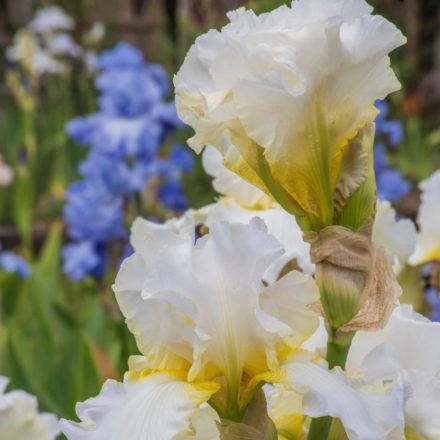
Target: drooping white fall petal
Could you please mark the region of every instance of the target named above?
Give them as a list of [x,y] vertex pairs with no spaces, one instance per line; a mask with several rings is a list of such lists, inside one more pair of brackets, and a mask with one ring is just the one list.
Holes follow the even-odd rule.
[[[82,422],[78,423],[62,420],[60,424],[61,430],[69,440],[120,440],[124,439],[137,440],[153,439],[158,440],[181,440],[188,436],[197,434],[192,423],[194,417],[200,433],[204,429],[212,429],[213,420],[203,415],[197,415],[201,406],[219,389],[212,384],[190,384],[170,373],[158,373],[133,375],[127,372],[123,384],[110,379],[105,383],[99,395],[84,402],[77,404],[77,414]],[[196,439],[201,437],[190,437]]]

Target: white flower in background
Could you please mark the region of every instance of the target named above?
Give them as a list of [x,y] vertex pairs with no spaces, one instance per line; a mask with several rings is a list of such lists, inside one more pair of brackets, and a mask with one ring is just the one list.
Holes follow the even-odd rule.
[[408,263],[410,257],[414,251],[416,243],[416,229],[414,223],[409,219],[396,220],[396,212],[392,207],[390,202],[386,201],[378,201],[377,208],[373,230],[373,241],[380,246],[384,246],[393,260],[395,271],[398,272],[400,268]]
[[421,197],[421,204],[419,209],[417,221],[420,229],[417,239],[416,249],[409,262],[415,265],[425,263],[433,260],[440,261],[440,172],[439,170],[428,179],[420,183]]
[[104,38],[106,34],[106,29],[105,25],[101,22],[95,22],[87,33],[85,34],[84,39],[90,44],[96,44],[101,42]]
[[96,74],[100,69],[99,62],[99,58],[97,53],[93,51],[89,50],[88,50],[83,53],[83,59],[88,72],[92,74]]
[[4,161],[3,157],[0,154],[0,188],[9,186],[12,182],[14,178],[14,173],[10,166],[7,165]]
[[36,13],[34,18],[30,22],[29,26],[34,32],[43,34],[57,31],[66,30],[72,30],[74,26],[74,22],[72,18],[68,15],[65,12],[61,7],[57,6],[51,6],[40,10]]
[[54,58],[48,53],[44,51],[39,51],[34,54],[32,61],[32,69],[36,74],[38,76],[48,73],[49,74],[61,74],[67,71],[67,65],[63,62]]
[[73,38],[70,34],[64,33],[58,33],[50,38],[48,41],[48,49],[51,54],[59,56],[69,56],[75,58],[79,57],[82,53],[82,48],[76,44]]
[[213,186],[216,191],[224,196],[231,197],[244,207],[251,209],[261,209],[270,208],[275,205],[275,201],[255,186],[249,183],[231,171],[223,165],[223,156],[212,146],[208,145],[203,152],[202,161],[204,169],[208,174],[214,178],[213,182]]
[[65,72],[68,66],[63,62],[55,58],[55,56],[47,49],[43,49],[37,37],[26,28],[17,32],[15,36],[14,35],[13,45],[6,50],[6,56],[9,61],[12,62],[21,64],[28,73],[37,77],[46,73],[53,74],[59,74]]
[[9,381],[6,377],[0,376],[0,440],[54,440],[57,436],[59,432],[57,425],[57,419],[54,415],[45,413],[39,413],[37,401],[35,397],[23,391],[14,391],[6,392],[6,388]]
[[7,59],[12,62],[18,63],[26,69],[31,76],[38,77],[46,73],[53,74],[62,74],[70,68],[65,59],[66,57],[77,58],[83,54],[83,49],[77,44],[72,36],[69,32],[74,28],[74,21],[60,7],[54,6],[37,11],[34,17],[27,26],[19,30],[14,37],[13,45],[7,49],[6,54]]
[[[177,109],[181,118],[195,130],[195,135],[188,143],[198,153],[210,143],[221,152],[226,166],[279,201],[285,207],[297,215],[310,215],[325,220],[330,214],[334,194],[341,196],[343,202],[366,177],[365,163],[359,164],[359,170],[353,170],[347,181],[343,172],[349,164],[342,159],[351,150],[346,145],[374,120],[378,112],[373,102],[400,88],[400,84],[391,69],[388,53],[406,40],[395,26],[379,16],[371,15],[372,7],[362,0],[296,0],[291,7],[283,6],[271,12],[257,16],[243,8],[228,14],[230,21],[220,32],[212,30],[197,39],[175,79]],[[368,139],[360,144],[371,154]],[[359,171],[354,182],[349,179]],[[371,128],[367,137],[371,138]]]

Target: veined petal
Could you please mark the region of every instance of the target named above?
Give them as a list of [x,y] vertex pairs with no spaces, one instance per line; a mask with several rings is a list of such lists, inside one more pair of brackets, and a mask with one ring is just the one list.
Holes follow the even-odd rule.
[[431,177],[420,184],[420,188],[422,192],[421,201],[417,221],[419,225],[420,231],[418,235],[416,249],[409,262],[415,265],[434,260],[440,260],[440,230],[439,226],[440,218],[440,205],[438,202],[440,199],[440,171],[436,171]]
[[78,423],[62,420],[60,424],[62,431],[69,440],[100,440],[104,439],[115,440],[127,439],[134,440],[144,440],[148,438],[167,440],[182,439],[181,435],[195,434],[192,424],[192,417],[199,411],[199,407],[211,397],[218,389],[218,385],[213,383],[201,384],[190,384],[171,374],[165,373],[156,373],[144,375],[131,379],[128,372],[122,384],[110,379],[105,383],[101,392],[98,396],[77,405],[77,414],[82,422]]
[[401,385],[395,384],[388,386],[368,386],[359,381],[350,380],[339,367],[329,372],[325,367],[315,364],[294,363],[283,367],[286,376],[285,385],[303,395],[303,413],[312,417],[331,416],[340,419],[350,440],[381,440],[390,439],[403,430],[404,425],[403,408],[403,389]]
[[225,167],[222,162],[223,160],[221,153],[216,150],[213,146],[207,146],[204,151],[202,158],[205,171],[214,178],[213,183],[214,189],[222,195],[230,197],[245,207],[257,209],[271,208],[274,204],[274,200],[267,195],[255,186],[249,183]]
[[59,433],[58,422],[55,415],[44,413],[38,413],[37,407],[38,407],[37,399],[33,396],[25,392],[20,390],[5,392],[7,385],[9,381],[6,377],[0,376],[0,440],[55,440]]

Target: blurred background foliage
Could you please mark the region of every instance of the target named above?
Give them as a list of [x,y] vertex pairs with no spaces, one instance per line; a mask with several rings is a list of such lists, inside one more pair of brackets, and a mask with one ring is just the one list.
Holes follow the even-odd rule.
[[[13,387],[24,389],[38,396],[41,408],[65,417],[74,418],[74,403],[96,394],[105,378],[120,378],[125,370],[128,356],[136,353],[134,342],[122,321],[110,287],[127,241],[125,236],[110,248],[105,241],[106,259],[112,259],[98,275],[95,269],[76,277],[63,268],[62,250],[72,240],[71,225],[65,215],[66,195],[73,182],[84,177],[79,170],[80,165],[88,156],[88,150],[81,147],[77,137],[65,131],[66,124],[74,118],[102,112],[99,101],[100,91],[94,86],[98,72],[78,56],[64,60],[69,68],[56,74],[33,75],[7,60],[7,52],[17,32],[28,24],[38,9],[56,4],[62,7],[76,22],[71,34],[75,42],[94,57],[123,40],[140,49],[148,62],[162,64],[171,79],[195,37],[213,27],[219,27],[226,22],[225,12],[244,5],[258,12],[267,11],[287,2],[276,0],[67,0],[62,1],[0,0],[0,159],[13,170],[13,181],[0,187],[0,373],[11,377]],[[408,38],[408,44],[393,54],[393,62],[403,86],[381,109],[383,116],[377,142],[377,173],[383,181],[379,189],[385,193],[402,215],[415,218],[419,202],[417,184],[440,167],[440,9],[438,0],[376,0],[369,2],[382,14],[397,25]],[[179,213],[187,206],[197,208],[212,202],[216,196],[198,158],[194,158],[194,167],[178,173],[187,202],[170,203],[170,192],[161,194],[149,189],[131,193],[123,201],[125,231],[135,215],[145,215],[160,221]],[[408,271],[403,274],[411,288],[409,298],[421,312],[430,313],[423,295],[423,282],[418,273]],[[162,154],[170,155],[171,143],[184,144],[191,132],[186,127],[176,127],[171,140],[163,141]],[[90,40],[90,31],[97,22],[104,25],[105,33],[96,40]],[[160,210],[155,202],[152,198],[160,199]]]

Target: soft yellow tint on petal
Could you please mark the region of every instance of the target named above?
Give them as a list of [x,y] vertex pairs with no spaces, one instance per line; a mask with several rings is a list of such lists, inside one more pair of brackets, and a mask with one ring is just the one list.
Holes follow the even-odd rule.
[[144,440],[149,437],[158,440],[166,440],[181,439],[184,434],[194,434],[192,423],[192,418],[199,409],[219,388],[218,384],[213,383],[199,384],[190,384],[169,373],[146,373],[144,377],[139,377],[133,381],[128,374],[122,383],[110,380],[105,383],[101,393],[97,396],[77,405],[77,413],[82,422],[78,423],[62,420],[61,429],[69,440],[119,440],[123,439],[138,440]]

